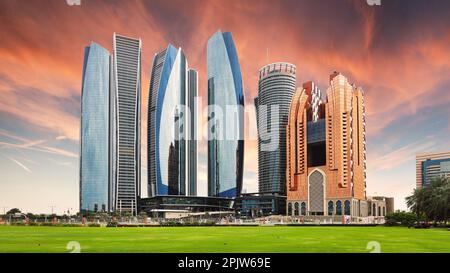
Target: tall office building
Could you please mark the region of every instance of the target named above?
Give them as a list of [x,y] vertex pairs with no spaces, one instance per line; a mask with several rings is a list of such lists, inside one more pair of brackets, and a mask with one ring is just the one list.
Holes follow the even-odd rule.
[[255,100],[255,104],[257,111],[258,137],[258,184],[260,193],[277,193],[282,195],[286,195],[286,128],[291,100],[296,88],[296,66],[288,63],[281,62],[267,65],[260,69],[259,74],[259,81],[258,96]]
[[113,42],[114,54],[113,52],[112,88],[114,95],[114,118],[113,122],[115,144],[113,146],[113,155],[115,163],[113,167],[116,178],[113,186],[115,189],[115,209],[118,211],[126,211],[136,214],[137,210],[137,202],[140,195],[140,122],[141,100],[141,40],[118,35],[114,33]]
[[188,64],[184,52],[169,44],[167,48],[154,56],[149,93],[148,124],[148,184],[149,196],[168,195],[183,195],[195,193],[191,187],[196,187],[196,177],[192,177],[192,173],[196,174],[196,149],[194,152],[192,146],[196,145],[196,139],[191,139],[190,136],[197,118],[191,114],[190,110],[196,113],[195,109],[187,109],[195,99],[190,96],[197,96],[197,73],[188,69]]
[[188,187],[187,194],[190,196],[197,196],[197,172],[198,152],[197,148],[198,134],[198,112],[196,100],[198,96],[198,72],[193,69],[188,69],[188,91],[187,104],[189,112],[188,118],[189,126],[187,127],[189,136],[188,141],[188,165],[187,169],[188,173],[187,177],[188,181]]
[[80,212],[95,211],[93,212],[102,211],[108,212],[112,209],[111,204],[111,191],[110,182],[111,178],[109,168],[110,164],[109,149],[110,139],[109,130],[110,108],[110,54],[106,49],[93,42],[89,46],[85,48],[85,52],[82,81],[81,109],[80,160]]
[[431,181],[433,179],[437,177],[450,177],[450,151],[446,152],[422,153],[416,155],[416,184],[417,188],[426,187]]
[[327,91],[326,103],[321,103],[320,92],[312,82],[307,83],[294,94],[290,109],[287,130],[287,209],[289,215],[338,215],[367,216],[368,211],[366,197],[366,156],[365,133],[365,111],[363,90],[352,85],[348,81],[342,74],[335,72],[330,77],[330,86]]
[[242,189],[244,154],[244,98],[242,78],[237,54],[231,33],[218,31],[208,40],[207,51],[208,104],[209,105],[208,122],[208,195],[219,197],[235,197],[239,195]]

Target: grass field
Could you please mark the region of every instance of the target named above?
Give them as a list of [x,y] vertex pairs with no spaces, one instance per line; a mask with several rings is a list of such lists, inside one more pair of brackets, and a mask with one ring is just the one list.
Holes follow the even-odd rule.
[[226,252],[261,252],[265,253],[276,252],[371,252],[367,248],[367,244],[371,241],[380,242],[381,252],[450,252],[450,231],[443,229],[432,229],[428,230],[397,227],[231,227],[163,227],[141,228],[109,228],[47,227],[28,227],[0,226],[0,252],[69,252],[66,247],[69,241],[76,241],[80,243],[82,252]]

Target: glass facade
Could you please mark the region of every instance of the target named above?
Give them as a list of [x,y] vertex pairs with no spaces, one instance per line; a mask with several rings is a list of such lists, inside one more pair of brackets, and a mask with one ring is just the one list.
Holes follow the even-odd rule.
[[450,177],[450,158],[444,158],[442,159],[426,160],[422,162],[422,186],[426,187],[434,178],[441,177]]
[[307,140],[308,144],[313,143],[321,142],[325,142],[326,131],[325,126],[325,119],[320,119],[316,122],[308,122],[307,125]]
[[110,55],[107,50],[95,43],[85,48],[82,85],[81,112],[81,138],[80,161],[80,212],[93,211],[111,211],[110,203],[109,162],[109,148],[110,88]]
[[243,137],[244,131],[244,97],[242,79],[236,49],[232,38],[231,33],[218,31],[208,40],[207,53],[208,100],[210,108],[208,115],[208,163],[208,195],[220,197],[236,197],[241,191],[242,185],[244,154],[244,142]]
[[260,69],[258,96],[255,100],[255,104],[257,111],[258,139],[258,180],[259,192],[276,192],[282,194],[286,194],[286,128],[288,121],[288,117],[291,100],[296,88],[296,67],[288,63],[274,63],[265,66]]
[[[186,58],[182,50],[169,45],[165,50],[155,55],[150,86],[148,137],[148,157],[149,175],[148,179],[149,196],[168,195],[195,195],[196,183],[190,181],[196,178],[196,140],[188,141],[193,130],[191,120],[192,113],[188,112],[186,105],[190,107],[194,100],[191,96],[197,97],[197,72],[188,74],[188,66]],[[188,173],[188,168],[194,170]]]
[[188,164],[187,169],[188,173],[187,177],[188,181],[188,185],[187,194],[190,196],[197,196],[197,164],[198,158],[197,145],[198,135],[197,128],[198,114],[196,100],[198,96],[198,71],[189,68],[188,73],[188,94],[187,103],[189,111],[189,125],[187,129],[189,129],[188,150]]

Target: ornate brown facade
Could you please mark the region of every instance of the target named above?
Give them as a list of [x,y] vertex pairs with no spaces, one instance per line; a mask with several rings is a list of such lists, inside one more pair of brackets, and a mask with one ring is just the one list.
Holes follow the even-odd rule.
[[326,101],[322,103],[320,91],[313,82],[306,82],[302,88],[298,88],[291,103],[287,128],[287,210],[289,215],[338,215],[367,216],[366,187],[366,162],[364,94],[362,89],[350,84],[342,74],[335,72],[330,77],[330,85],[326,93]]

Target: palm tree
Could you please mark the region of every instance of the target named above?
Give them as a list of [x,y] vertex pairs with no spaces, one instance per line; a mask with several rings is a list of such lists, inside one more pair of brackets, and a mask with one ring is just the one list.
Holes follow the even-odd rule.
[[407,206],[412,212],[416,214],[418,218],[420,217],[423,212],[424,200],[424,189],[422,188],[416,188],[411,196],[406,197],[406,200]]
[[406,202],[409,209],[419,217],[423,215],[425,216],[427,222],[432,219],[436,225],[437,222],[442,222],[446,224],[450,215],[450,179],[443,177],[436,177],[430,181],[430,184],[425,187],[419,189],[415,189],[412,195],[406,198]]
[[450,179],[442,177],[439,177],[430,182],[430,206],[433,212],[434,220],[441,222],[446,223],[448,219],[450,207]]

